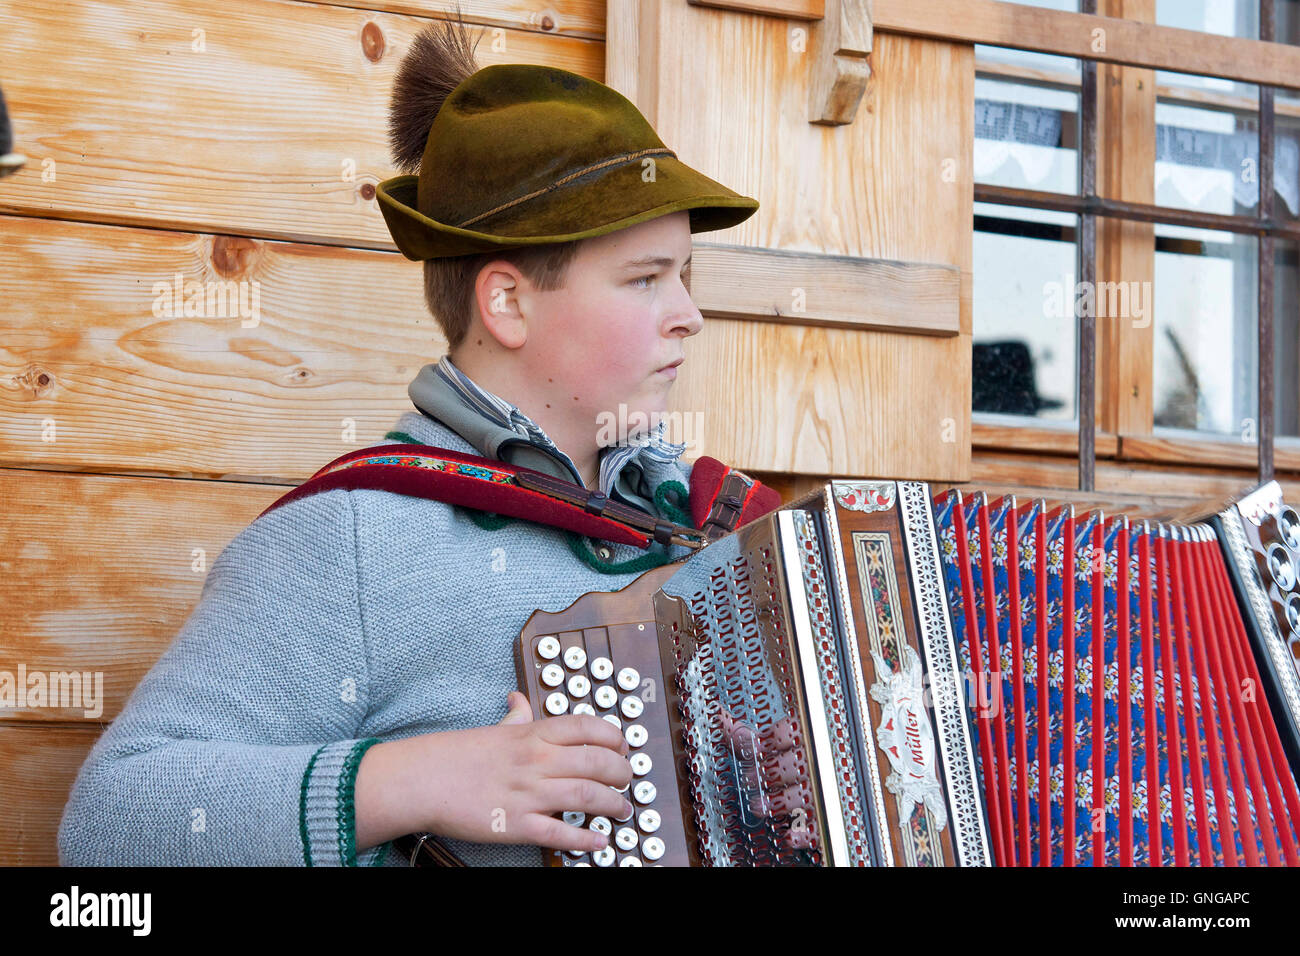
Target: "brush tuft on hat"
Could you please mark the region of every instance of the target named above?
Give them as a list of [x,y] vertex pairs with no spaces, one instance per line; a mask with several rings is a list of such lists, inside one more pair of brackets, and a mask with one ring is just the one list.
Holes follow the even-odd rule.
[[480,69],[474,58],[474,50],[482,34],[472,44],[458,5],[455,20],[440,21],[426,28],[416,35],[395,77],[389,120],[389,140],[395,166],[404,174],[417,175],[431,127],[444,101],[457,86]]

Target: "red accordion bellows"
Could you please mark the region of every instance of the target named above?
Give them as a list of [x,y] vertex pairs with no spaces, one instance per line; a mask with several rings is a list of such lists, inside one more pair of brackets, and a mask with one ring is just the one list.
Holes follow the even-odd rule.
[[1300,801],[1218,542],[1208,525],[1153,525],[1047,507],[949,492],[935,498],[936,523],[953,630],[971,686],[968,710],[989,820],[990,841],[998,865],[1295,865]]

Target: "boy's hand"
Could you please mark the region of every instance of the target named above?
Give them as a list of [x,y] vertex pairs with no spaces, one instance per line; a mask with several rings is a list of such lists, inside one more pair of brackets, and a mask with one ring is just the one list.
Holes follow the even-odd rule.
[[633,772],[626,758],[629,748],[619,729],[598,717],[572,714],[535,721],[525,695],[512,691],[507,698],[509,711],[496,726],[426,735],[417,774],[431,785],[433,802],[426,802],[428,821],[424,828],[436,834],[474,842],[527,843],[564,850],[595,851],[608,845],[608,837],[550,816],[560,811],[580,811],[591,817],[626,818],[631,803],[616,788],[629,786]]

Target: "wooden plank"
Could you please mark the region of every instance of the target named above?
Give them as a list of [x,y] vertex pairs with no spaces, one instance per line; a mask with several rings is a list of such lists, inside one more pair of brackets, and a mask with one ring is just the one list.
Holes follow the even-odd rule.
[[[873,87],[862,118],[846,126],[821,126],[807,122],[808,51],[791,48],[788,24],[771,18],[746,17],[686,4],[642,0],[635,24],[607,49],[612,74],[633,75],[632,69],[612,65],[635,61],[636,102],[685,162],[762,204],[757,214],[737,227],[707,237],[720,243],[842,256],[944,264],[961,272],[959,334],[947,338],[709,318],[697,339],[710,364],[702,370],[689,353],[671,400],[671,411],[705,414],[708,453],[741,467],[804,473],[891,474],[956,480],[964,478],[969,449],[970,379],[970,282],[973,215],[970,157],[973,145],[973,53],[965,46],[895,37],[873,38],[873,69],[891,80]],[[754,51],[744,58],[725,54],[734,50]]]
[[1300,47],[1204,33],[1105,16],[1092,16],[994,0],[874,0],[874,29],[967,43],[1000,46],[1156,69],[1233,79],[1243,82],[1296,88],[1300,83]]
[[[1097,419],[1099,427],[1113,433],[1149,434],[1153,426],[1152,363],[1154,332],[1155,228],[1152,224],[1102,217],[1097,224],[1097,279],[1099,290],[1118,287],[1128,290],[1129,314],[1097,316],[1098,358]],[[1098,134],[1097,195],[1120,200],[1150,204],[1155,202],[1156,108],[1155,72],[1151,70],[1104,64],[1098,69]],[[1101,9],[1118,17],[1147,22],[1155,21],[1155,0],[1105,0]],[[1096,297],[1098,305],[1113,299],[1099,291]]]
[[[0,373],[11,386],[0,390],[0,464],[215,477],[248,476],[294,482],[351,449],[377,442],[410,405],[405,388],[424,363],[436,361],[446,344],[423,303],[421,269],[398,254],[0,216],[0,295],[9,317],[0,356]],[[203,316],[154,316],[154,304],[173,306],[176,273],[191,283],[244,283],[247,305],[260,288],[258,325],[247,329],[233,300],[202,300]]]
[[764,16],[803,20],[821,20],[825,15],[825,0],[687,0],[692,5]]
[[[1050,427],[1045,425],[997,422],[985,419],[977,419],[972,422],[972,446],[977,448],[1012,451],[1027,451],[1078,456],[1078,426]],[[1118,451],[1118,439],[1114,433],[1098,431],[1096,435],[1095,445],[1097,457],[1115,457]]]
[[500,42],[506,31],[530,31],[544,34],[604,41],[606,27],[605,4],[599,0],[474,0],[456,0],[444,3],[431,0],[313,0],[322,4],[427,18],[454,19],[455,8],[459,7],[467,24],[488,29],[482,47],[494,42]]
[[[0,668],[16,676],[20,663],[28,673],[71,672],[91,675],[73,706],[0,708],[0,723],[57,719],[94,724],[106,723],[118,714],[130,692],[174,638],[197,603],[207,571],[225,546],[287,487],[241,483],[96,476],[0,468],[0,500],[6,501],[6,520],[0,523]],[[91,684],[103,697],[91,700]]]
[[57,839],[58,825],[77,773],[101,731],[99,726],[81,726],[50,723],[24,725],[0,722],[0,866],[58,866]]
[[[0,212],[389,249],[395,248],[374,197],[374,184],[394,174],[387,147],[387,113],[395,71],[415,34],[430,20],[291,0],[231,0],[217,5],[191,0],[145,0],[111,7],[89,0],[50,4],[34,0],[13,0],[0,8],[0,53],[5,91],[19,146],[32,160],[0,189]],[[545,63],[597,78],[603,75],[603,44],[597,41],[503,29],[485,36],[475,52],[481,66],[502,62]],[[194,50],[202,30],[203,51]]]
[[751,318],[796,325],[836,327],[950,336],[959,334],[961,274],[954,266],[752,248],[695,242],[692,257],[692,298],[703,313],[722,318]]
[[[1185,465],[1248,467],[1256,465],[1258,458],[1257,445],[1228,438],[1201,437],[1191,432],[1172,434],[1166,432],[1153,435],[1121,435],[1121,453],[1124,458],[1140,461],[1179,463]],[[1283,438],[1274,445],[1274,467],[1279,471],[1300,471],[1300,442]]]

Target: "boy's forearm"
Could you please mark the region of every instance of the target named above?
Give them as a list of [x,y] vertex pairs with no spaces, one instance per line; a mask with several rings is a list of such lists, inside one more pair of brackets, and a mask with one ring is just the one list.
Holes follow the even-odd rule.
[[355,783],[354,802],[356,847],[358,852],[407,834],[429,829],[431,824],[427,810],[431,802],[428,781],[420,779],[418,768],[424,766],[432,734],[375,744],[367,750],[359,766]]

